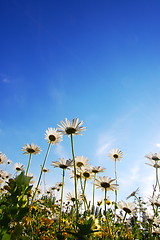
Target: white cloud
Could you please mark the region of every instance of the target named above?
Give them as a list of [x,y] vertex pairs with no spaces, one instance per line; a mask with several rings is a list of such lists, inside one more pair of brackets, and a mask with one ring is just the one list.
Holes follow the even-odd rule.
[[63,158],[67,159],[68,158],[64,148],[61,144],[58,144],[55,149],[55,153],[59,158]]
[[2,82],[7,84],[11,82],[10,81],[8,78],[4,78],[3,77]]

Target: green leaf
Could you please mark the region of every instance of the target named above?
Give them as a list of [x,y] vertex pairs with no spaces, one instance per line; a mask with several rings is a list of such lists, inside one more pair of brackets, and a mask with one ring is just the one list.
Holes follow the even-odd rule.
[[4,233],[3,238],[2,236],[2,240],[10,240],[11,239],[11,235],[10,234]]

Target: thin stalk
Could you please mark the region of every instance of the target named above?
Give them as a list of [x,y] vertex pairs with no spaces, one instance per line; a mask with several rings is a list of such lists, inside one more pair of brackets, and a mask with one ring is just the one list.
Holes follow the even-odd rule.
[[26,176],[28,173],[28,171],[30,166],[32,155],[30,152],[29,159],[26,171]]
[[156,166],[156,181],[153,191],[153,195],[152,196],[153,198],[156,191],[157,185],[158,185],[160,191],[160,186],[158,174],[158,168]]
[[65,169],[63,169],[62,178],[62,182],[61,195],[61,200],[60,209],[59,222],[59,232],[61,228],[61,223],[62,211],[63,199],[64,185],[65,171]]
[[43,169],[45,165],[49,152],[51,145],[51,143],[49,143],[47,150],[46,155],[44,159],[43,164],[41,167],[41,170],[37,184],[37,185],[33,194],[32,201],[33,201],[38,188],[40,183],[43,171]]
[[83,196],[84,202],[83,200],[84,204],[84,208],[86,212],[87,209],[86,208],[85,196],[84,193],[84,189],[82,181],[82,177],[80,175],[80,183]]
[[45,175],[45,171],[43,176],[44,178],[44,194],[46,190],[46,182]]
[[75,192],[76,206],[76,223],[78,220],[78,205],[77,190],[77,182],[76,169],[76,165],[74,151],[74,146],[73,137],[71,133],[71,143],[72,155],[74,166],[74,188]]
[[104,201],[104,213],[106,220],[106,221],[108,228],[109,234],[111,234],[111,232],[109,220],[107,216],[107,207],[106,203],[107,197],[107,188],[105,188]]
[[107,193],[107,189],[105,187],[105,192],[104,201],[105,213],[106,215],[106,205]]
[[[117,162],[115,158],[115,168],[114,166],[115,173],[116,185],[117,183],[117,165],[116,164]],[[118,198],[118,193],[116,189],[115,192],[115,208],[116,210],[116,205]]]
[[94,173],[94,178],[93,187],[92,200],[92,207],[94,213],[94,208],[95,194],[95,185],[96,173]]

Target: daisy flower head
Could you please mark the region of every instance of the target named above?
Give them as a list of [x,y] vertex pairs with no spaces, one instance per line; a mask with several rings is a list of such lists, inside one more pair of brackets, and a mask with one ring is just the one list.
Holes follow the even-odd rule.
[[[81,173],[78,171],[76,171],[76,178],[79,179],[81,178]],[[70,178],[74,178],[74,170],[73,170],[69,172]]]
[[149,164],[150,163],[146,163],[146,164],[155,168],[160,168],[160,162],[156,160],[153,160],[149,159],[151,163]]
[[7,180],[9,178],[11,174],[4,170],[0,170],[0,178],[4,179],[2,180]]
[[106,171],[104,170],[106,169],[100,166],[94,167],[96,166],[92,166],[91,169],[92,173],[96,174],[102,172]]
[[129,214],[134,212],[135,208],[135,203],[131,202],[126,202],[122,201],[118,203],[118,207],[124,211]]
[[109,190],[114,191],[118,189],[118,184],[112,184],[112,182],[113,182],[117,179],[112,179],[106,176],[102,177],[99,177],[99,178],[95,180],[94,184],[95,184],[97,188],[101,188],[103,190]]
[[15,163],[14,165],[14,169],[17,171],[23,171],[24,169],[24,168],[23,164],[19,163]]
[[69,192],[68,194],[67,192],[66,198],[69,202],[73,202],[73,204],[76,200],[75,195],[74,194]]
[[45,133],[45,139],[47,139],[49,143],[53,145],[58,143],[62,141],[62,133],[59,132],[59,130],[58,132],[56,128],[48,128]]
[[90,160],[86,157],[82,156],[76,156],[75,159],[75,163],[77,168],[85,167],[88,166],[88,161]]
[[152,154],[154,153],[150,153],[147,155],[144,156],[150,160],[159,161],[160,159],[160,153],[156,153]]
[[60,167],[58,168],[66,169],[72,166],[73,166],[73,161],[70,159],[66,160],[63,158],[62,158],[58,161],[52,161],[52,164],[51,165],[55,167]]
[[0,164],[4,164],[7,159],[7,156],[1,152],[0,153]]
[[7,161],[8,166],[9,165],[13,162],[9,159]]
[[150,196],[149,200],[151,204],[152,205],[156,205],[154,206],[160,207],[160,195],[157,196],[151,197]]
[[61,132],[65,135],[82,135],[81,132],[87,129],[86,128],[86,127],[81,126],[83,123],[83,121],[80,121],[80,123],[78,118],[74,118],[71,123],[66,117],[65,119],[65,123],[64,121],[60,121],[61,125],[58,125],[59,128],[58,128],[60,132]]
[[81,169],[78,169],[78,171],[80,174],[82,178],[87,180],[88,179],[92,179],[93,178],[93,174],[91,170],[92,169],[88,167],[84,168],[86,167],[82,167]]
[[44,169],[43,167],[42,172],[47,173],[49,172],[49,169],[45,168]]
[[120,160],[123,156],[123,152],[121,150],[117,149],[112,149],[108,155],[112,160],[116,161],[120,161]]
[[31,144],[25,144],[24,147],[21,148],[21,149],[23,152],[23,154],[35,154],[35,155],[40,153],[41,150],[39,146],[38,146],[33,143]]

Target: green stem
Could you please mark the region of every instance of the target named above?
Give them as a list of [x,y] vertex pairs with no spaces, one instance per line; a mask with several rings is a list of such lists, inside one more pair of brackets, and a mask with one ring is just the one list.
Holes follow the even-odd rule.
[[41,170],[37,184],[37,185],[33,194],[32,201],[33,201],[38,188],[40,183],[43,171],[43,169],[45,165],[49,152],[51,145],[51,143],[49,143],[47,150],[46,155],[44,159],[43,164],[41,168]]
[[61,228],[61,222],[62,212],[63,198],[64,184],[65,173],[65,169],[63,169],[62,178],[62,182],[61,195],[61,199],[60,210],[59,223],[59,232]]
[[26,171],[26,176],[28,173],[28,172],[30,165],[32,156],[31,152],[30,154],[28,164]]
[[[116,159],[115,160],[115,166],[114,171],[115,169],[115,173],[116,185],[117,183],[117,172]],[[116,189],[115,192],[115,207],[116,209],[116,205],[118,198],[118,193]]]
[[92,210],[94,213],[94,208],[95,194],[95,185],[96,173],[94,173],[94,177],[93,188],[92,201]]
[[78,205],[77,190],[77,182],[76,169],[76,165],[74,152],[74,148],[73,137],[71,133],[71,143],[72,155],[74,166],[74,188],[75,192],[76,206],[76,223],[78,220]]
[[105,210],[104,208],[105,212],[105,216],[106,214],[106,205],[107,193],[107,189],[105,187],[105,193],[104,200],[104,204]]
[[84,189],[82,181],[82,177],[80,175],[80,183],[83,197],[84,208],[86,212],[87,209],[86,208],[85,200]]

